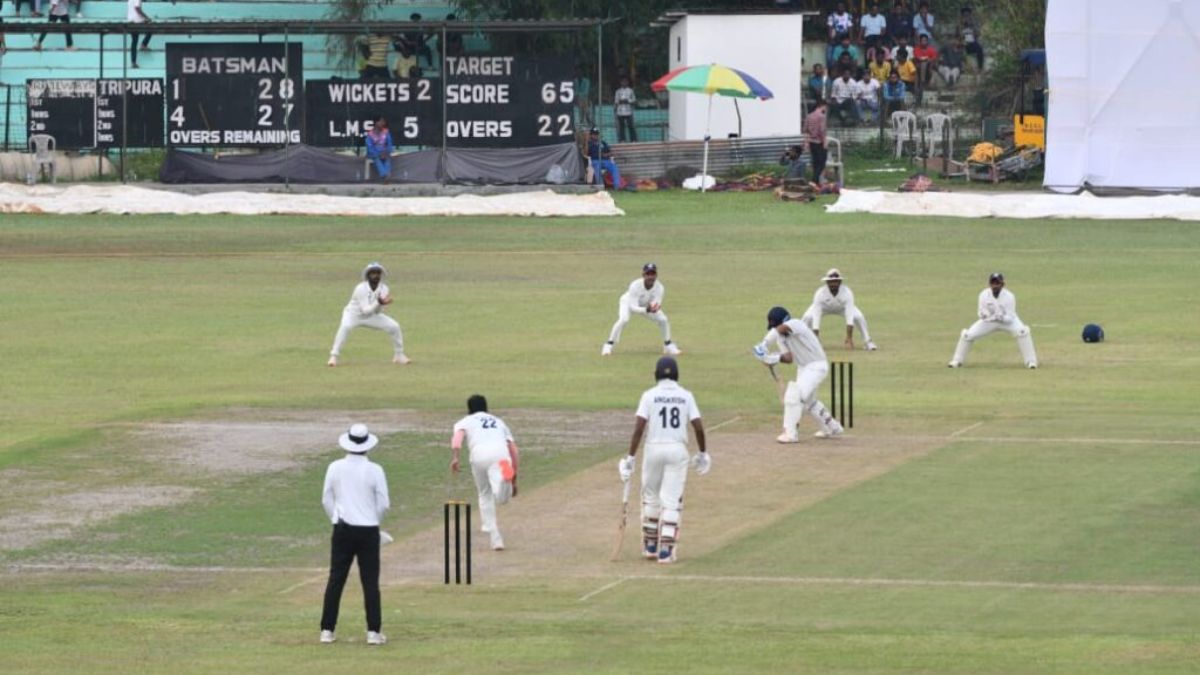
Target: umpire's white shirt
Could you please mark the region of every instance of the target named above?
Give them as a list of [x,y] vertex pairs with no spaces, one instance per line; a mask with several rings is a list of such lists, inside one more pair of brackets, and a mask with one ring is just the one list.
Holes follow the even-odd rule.
[[376,315],[383,309],[378,299],[390,295],[388,286],[381,281],[373,291],[368,282],[363,281],[356,286],[348,303],[343,311],[356,318],[366,319]]
[[656,280],[650,289],[646,289],[643,278],[638,278],[632,282],[623,297],[627,305],[634,311],[643,313],[652,304],[662,304],[665,293],[665,289],[661,283]]
[[644,392],[640,400],[636,415],[641,418],[647,420],[648,431],[645,442],[651,444],[676,443],[688,445],[688,423],[700,418],[701,414],[691,392],[669,379],[659,380],[656,386]]
[[828,361],[819,339],[801,319],[791,319],[785,323],[792,331],[786,336],[780,335],[776,329],[770,329],[763,341],[768,345],[773,344],[777,345],[780,352],[792,353],[793,363],[799,368],[811,363],[819,362],[824,363]]
[[485,412],[477,412],[460,419],[453,427],[455,432],[464,431],[469,451],[469,461],[473,463],[498,461],[509,457],[508,442],[514,442],[512,434],[506,424],[498,417]]
[[813,300],[810,311],[826,314],[844,315],[847,325],[853,325],[855,305],[854,294],[848,287],[843,284],[835,296],[826,285],[821,287],[814,293]]
[[331,463],[326,473],[322,503],[331,522],[335,524],[340,520],[352,526],[378,526],[382,515],[391,507],[385,473],[381,467],[360,454],[348,454],[344,458]]

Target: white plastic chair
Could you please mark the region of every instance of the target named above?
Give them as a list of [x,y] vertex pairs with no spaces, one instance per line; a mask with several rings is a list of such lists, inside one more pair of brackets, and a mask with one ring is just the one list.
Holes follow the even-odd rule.
[[834,169],[836,172],[836,182],[840,184],[844,182],[844,165],[842,159],[842,152],[840,140],[832,137],[827,137],[827,143],[830,149],[826,163],[826,169]]
[[925,117],[926,145],[928,152],[928,157],[936,155],[944,137],[948,138],[949,150],[951,155],[953,154],[952,141],[953,136],[952,121],[948,115],[941,113],[934,113]]
[[46,134],[36,134],[29,137],[28,142],[34,151],[33,163],[35,171],[40,175],[43,167],[48,166],[52,183],[56,183],[57,171],[57,164],[54,154],[56,143],[54,137]]
[[914,113],[906,111],[895,111],[891,115],[892,130],[896,140],[896,148],[895,155],[897,159],[902,157],[905,142],[912,143],[915,151],[917,140],[917,120]]

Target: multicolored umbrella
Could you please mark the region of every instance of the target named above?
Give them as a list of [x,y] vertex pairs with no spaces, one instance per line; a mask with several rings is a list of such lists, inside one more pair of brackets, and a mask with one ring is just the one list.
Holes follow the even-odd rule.
[[651,84],[652,91],[677,91],[707,94],[709,96],[707,113],[703,164],[701,183],[703,192],[706,188],[704,181],[707,176],[708,153],[709,149],[712,99],[712,95],[740,98],[757,98],[763,100],[773,98],[772,92],[760,82],[744,72],[717,64],[709,64],[681,68],[671,71]]

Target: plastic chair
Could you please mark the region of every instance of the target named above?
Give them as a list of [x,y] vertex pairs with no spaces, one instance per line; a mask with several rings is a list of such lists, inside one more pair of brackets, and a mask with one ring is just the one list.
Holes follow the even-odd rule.
[[56,146],[56,141],[54,137],[46,134],[36,134],[29,137],[28,142],[34,151],[33,165],[40,176],[43,167],[48,166],[52,183],[56,183],[57,171],[57,163],[54,154]]
[[844,165],[842,159],[842,152],[840,140],[829,136],[827,139],[828,146],[832,149],[828,152],[828,158],[826,162],[826,169],[834,169],[836,172],[836,181],[840,186],[844,181]]
[[896,111],[891,114],[892,130],[896,140],[896,148],[895,155],[897,159],[902,157],[905,142],[912,143],[915,151],[917,140],[917,120],[914,113],[906,111]]
[[[953,155],[953,137],[952,120],[948,115],[941,113],[934,113],[925,117],[926,145],[929,157],[935,156],[944,137],[948,139],[948,148],[949,154]],[[943,148],[944,153],[947,148]]]

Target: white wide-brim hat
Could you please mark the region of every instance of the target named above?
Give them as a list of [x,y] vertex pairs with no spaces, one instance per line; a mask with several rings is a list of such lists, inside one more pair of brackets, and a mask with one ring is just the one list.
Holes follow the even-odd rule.
[[361,454],[365,454],[377,445],[378,441],[378,437],[373,434],[369,433],[368,427],[364,424],[353,424],[347,432],[341,435],[338,440],[339,446],[344,450],[351,453]]
[[826,273],[824,277],[822,277],[821,281],[826,282],[833,280],[845,281],[844,280],[840,272],[837,268],[830,268]]

